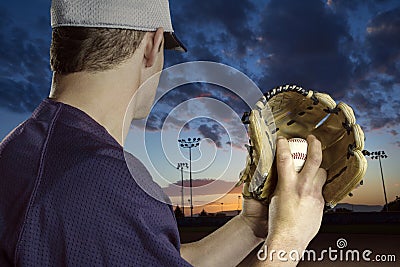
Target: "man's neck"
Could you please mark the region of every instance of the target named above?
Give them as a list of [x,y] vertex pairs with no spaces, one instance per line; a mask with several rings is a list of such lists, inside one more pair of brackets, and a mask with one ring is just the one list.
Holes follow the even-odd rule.
[[107,71],[94,73],[80,72],[65,75],[53,74],[53,80],[52,89],[49,97],[56,101],[68,104],[81,110],[86,113],[106,129],[109,133],[119,144],[123,145],[123,130],[124,118],[130,99],[139,86],[139,77],[135,76],[135,72],[123,67]]

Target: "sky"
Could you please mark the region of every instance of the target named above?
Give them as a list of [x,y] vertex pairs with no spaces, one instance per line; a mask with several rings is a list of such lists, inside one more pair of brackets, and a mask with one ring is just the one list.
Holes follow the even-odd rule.
[[[365,148],[370,151],[385,151],[389,158],[382,160],[386,188],[389,201],[400,195],[399,165],[400,149],[400,3],[396,0],[330,0],[326,1],[316,0],[291,1],[287,0],[251,1],[236,0],[222,1],[171,0],[170,5],[173,24],[176,33],[189,50],[187,53],[165,52],[165,67],[192,61],[212,61],[228,65],[246,75],[264,92],[276,86],[291,83],[330,94],[337,101],[343,101],[353,107],[359,124],[363,127],[366,137]],[[51,34],[49,11],[51,1],[39,0],[14,0],[0,3],[0,138],[5,137],[8,132],[25,119],[48,94],[51,82],[51,73],[49,67],[49,49]],[[184,122],[178,133],[179,137],[197,136],[203,139],[199,150],[193,150],[196,168],[200,169],[202,156],[211,158],[205,172],[194,173],[194,179],[216,179],[222,171],[226,180],[233,181],[238,178],[236,174],[242,167],[245,155],[239,132],[227,135],[231,127],[225,127],[223,119],[229,112],[218,117],[211,117],[209,108],[205,114],[199,114],[197,119]],[[196,83],[189,85],[184,85],[173,91],[155,106],[147,121],[150,154],[154,155],[153,160],[163,166],[162,159],[151,138],[159,138],[158,132],[163,126],[166,118],[177,107],[191,99],[200,98],[214,99],[226,104],[239,116],[247,107],[236,95],[219,86],[205,83]],[[369,165],[363,186],[354,191],[354,196],[342,201],[357,204],[384,204],[383,190],[378,161],[368,159]],[[164,176],[170,177],[170,183],[177,182],[181,174],[173,166],[179,161],[188,161],[187,150],[180,150],[180,155],[168,160],[169,167],[163,168]],[[225,172],[224,161],[229,153],[233,155],[231,171]],[[233,207],[238,206],[234,197],[229,203]],[[174,138],[173,131],[166,129],[168,133]],[[169,144],[175,144],[177,140],[172,140]],[[180,118],[176,114],[173,119]]]

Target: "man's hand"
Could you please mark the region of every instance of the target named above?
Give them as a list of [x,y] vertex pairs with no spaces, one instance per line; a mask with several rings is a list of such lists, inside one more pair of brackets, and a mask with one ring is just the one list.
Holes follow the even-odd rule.
[[308,244],[317,233],[320,227],[323,213],[324,201],[322,194],[322,188],[326,180],[326,171],[320,168],[322,157],[321,143],[315,137],[311,135],[307,137],[308,145],[308,150],[307,159],[301,172],[297,174],[294,168],[293,161],[288,143],[285,138],[278,138],[277,143],[277,159],[278,183],[269,207],[269,232],[267,240],[268,247],[272,249],[278,249],[288,250],[297,249],[301,254]]
[[[267,221],[268,225],[268,236],[266,242],[269,251],[274,250],[284,250],[288,252],[296,248],[300,254],[319,230],[322,217],[324,202],[322,195],[322,187],[326,179],[326,172],[319,168],[322,156],[321,144],[314,136],[307,137],[308,145],[308,157],[301,173],[296,173],[287,140],[278,138],[277,150],[278,184],[269,207],[269,219],[267,220],[268,214],[268,208],[254,199],[245,199],[242,213],[208,236],[196,242],[183,245],[181,251],[183,257],[195,266],[235,266],[265,238]],[[276,259],[272,261],[260,261],[254,256],[247,259],[252,262],[248,264],[246,259],[244,266],[286,266],[297,265],[296,261],[280,262]]]
[[[322,188],[326,179],[326,171],[320,168],[322,157],[321,143],[313,136],[307,136],[308,150],[306,162],[300,174],[295,171],[292,157],[288,142],[285,138],[278,138],[276,159],[278,174],[278,183],[269,205],[268,236],[265,243],[262,247],[265,258],[262,262],[257,255],[252,254],[242,262],[240,266],[295,266],[299,263],[290,259],[288,253],[294,250],[298,252],[300,257],[313,237],[317,234],[321,223],[324,204],[325,203],[322,194]],[[281,250],[287,253],[281,256],[288,261],[283,261],[279,259],[278,252]],[[255,213],[257,208],[247,210],[254,216],[253,210]],[[245,209],[243,215],[247,215]]]

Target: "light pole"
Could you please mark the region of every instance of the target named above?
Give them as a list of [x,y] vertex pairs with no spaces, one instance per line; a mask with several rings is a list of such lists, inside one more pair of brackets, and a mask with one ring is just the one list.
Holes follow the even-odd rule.
[[237,210],[239,214],[240,208],[240,201],[241,197],[242,196],[238,195],[238,203]]
[[363,150],[363,154],[370,157],[373,161],[374,160],[378,159],[379,161],[380,168],[382,181],[383,188],[385,200],[386,207],[386,211],[388,211],[388,206],[386,190],[384,181],[383,170],[381,162],[381,158],[388,158],[384,151],[375,151],[371,152],[366,150]]
[[225,203],[221,202],[221,213],[223,213],[223,204]]
[[184,194],[183,177],[183,170],[184,166],[187,170],[188,167],[188,163],[178,163],[177,165],[177,169],[181,171],[181,203],[182,207],[183,217],[185,217],[184,208]]
[[193,147],[197,147],[199,146],[200,138],[198,138],[194,137],[196,138],[181,139],[178,140],[178,142],[182,148],[188,148],[189,150],[189,170],[190,178],[189,176],[190,188],[190,201],[191,217],[193,217],[193,212],[192,185],[192,179],[191,156],[191,150]]

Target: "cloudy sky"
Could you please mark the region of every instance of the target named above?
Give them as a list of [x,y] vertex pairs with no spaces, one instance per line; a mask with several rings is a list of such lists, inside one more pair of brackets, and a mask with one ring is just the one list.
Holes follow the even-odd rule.
[[[345,102],[354,107],[358,121],[366,132],[366,150],[383,150],[390,156],[383,163],[389,201],[400,195],[400,185],[398,161],[400,157],[400,5],[398,0],[327,0],[308,0],[298,1],[290,0],[248,1],[238,0],[222,1],[172,0],[170,4],[173,22],[176,33],[189,49],[188,53],[165,52],[165,67],[184,62],[201,60],[218,62],[229,65],[250,77],[263,92],[277,85],[292,83],[331,94],[335,100]],[[0,138],[28,116],[48,93],[51,80],[48,51],[51,34],[49,12],[50,0],[13,0],[0,3]],[[193,97],[206,96],[228,103],[239,114],[244,108],[243,104],[220,88],[202,84],[195,84],[189,89],[182,88],[174,92],[171,98],[160,105],[150,116],[148,127],[157,130],[169,112],[181,102]],[[383,204],[383,198],[378,162],[369,160],[369,166],[364,187],[358,189],[354,197],[345,201],[354,203]],[[217,148],[222,148],[230,142],[224,139],[224,130],[219,123],[204,118],[185,126],[196,130],[193,134],[212,140]]]

